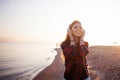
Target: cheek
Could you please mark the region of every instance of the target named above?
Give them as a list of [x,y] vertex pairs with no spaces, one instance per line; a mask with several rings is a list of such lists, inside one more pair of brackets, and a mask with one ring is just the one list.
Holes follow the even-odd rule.
[[71,29],[73,34],[74,33],[78,30],[74,29]]
[[76,31],[73,31],[72,33],[75,37],[77,35]]
[[73,30],[72,34],[75,35],[75,32]]
[[72,29],[72,33],[74,36],[78,36],[79,35],[78,30],[74,29]]
[[72,32],[73,36],[80,37],[81,35],[81,33],[79,32],[74,31]]

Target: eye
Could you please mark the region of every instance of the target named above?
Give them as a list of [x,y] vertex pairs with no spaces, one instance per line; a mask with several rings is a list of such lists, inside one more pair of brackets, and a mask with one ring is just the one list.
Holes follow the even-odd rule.
[[82,27],[80,26],[76,26],[73,28],[78,29],[82,29]]
[[79,26],[74,26],[75,29],[79,28],[77,27]]
[[80,29],[83,29],[81,28],[83,27],[79,26]]

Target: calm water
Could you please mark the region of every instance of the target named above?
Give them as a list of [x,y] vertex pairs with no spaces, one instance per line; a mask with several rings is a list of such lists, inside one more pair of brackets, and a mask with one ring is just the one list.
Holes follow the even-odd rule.
[[0,43],[0,80],[32,80],[32,78],[36,76],[39,72],[49,65],[51,64],[54,59],[55,54],[56,56],[56,51],[54,50],[55,46],[54,44],[42,43]]

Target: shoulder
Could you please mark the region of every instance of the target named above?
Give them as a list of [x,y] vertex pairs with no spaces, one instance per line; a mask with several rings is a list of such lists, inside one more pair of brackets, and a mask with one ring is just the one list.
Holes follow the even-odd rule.
[[64,41],[61,43],[61,47],[65,46],[69,46],[70,43],[66,41]]

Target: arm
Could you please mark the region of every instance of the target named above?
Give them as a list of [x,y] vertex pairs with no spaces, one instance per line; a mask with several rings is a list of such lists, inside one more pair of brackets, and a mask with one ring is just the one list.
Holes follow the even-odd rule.
[[89,53],[88,46],[89,46],[88,42],[86,42],[84,41],[85,31],[86,30],[82,29],[82,33],[80,41],[80,45],[82,49],[85,54],[85,56]]
[[85,56],[89,53],[88,46],[89,46],[88,42],[84,42],[84,43],[85,44],[81,45],[83,52],[84,50]]
[[84,41],[85,31],[84,29],[80,30],[82,31],[80,42],[80,45],[84,45]]
[[71,29],[69,29],[68,28],[67,33],[70,39],[70,45],[75,45],[74,39],[72,33]]

